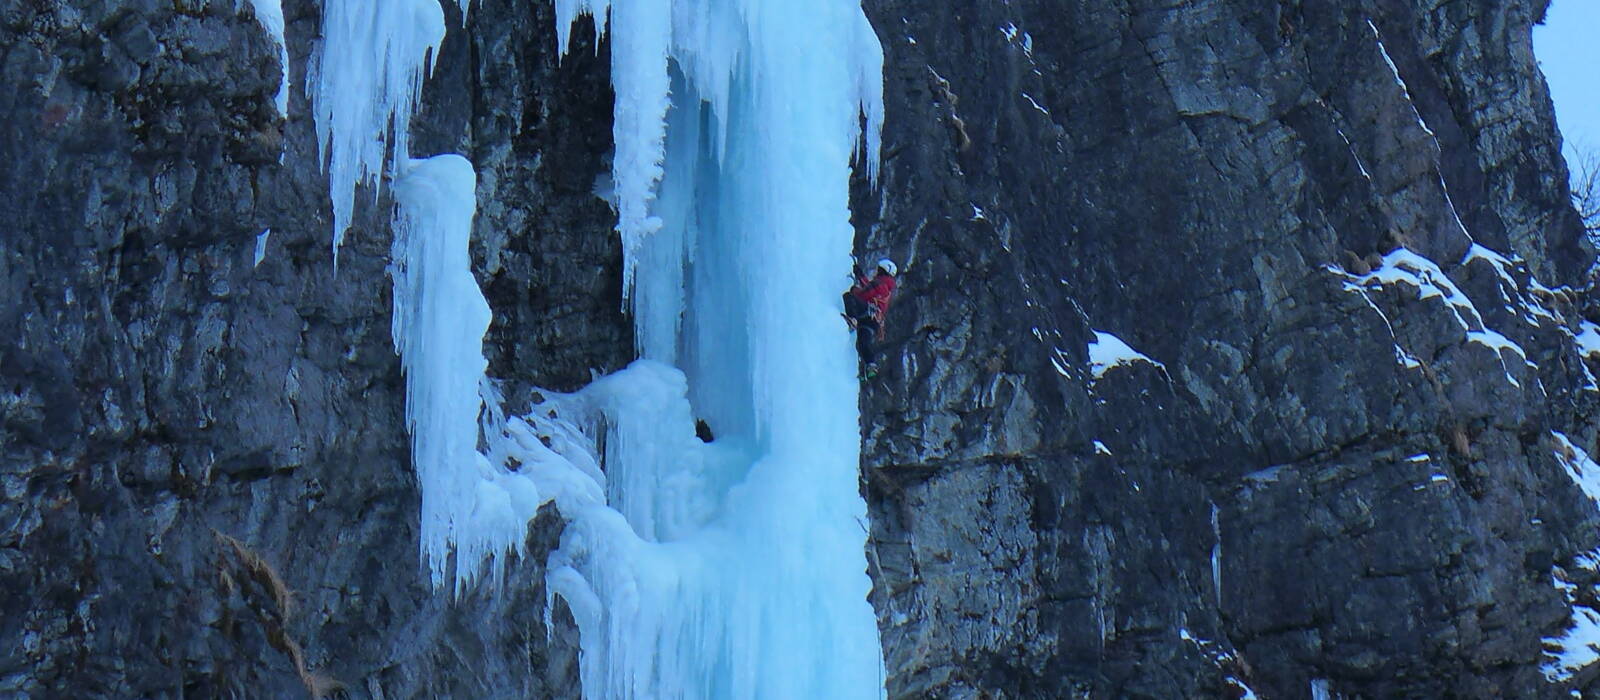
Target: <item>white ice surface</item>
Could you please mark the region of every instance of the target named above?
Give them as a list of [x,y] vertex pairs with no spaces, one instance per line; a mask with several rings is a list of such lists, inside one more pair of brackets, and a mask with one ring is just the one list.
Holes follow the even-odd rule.
[[268,240],[271,233],[271,229],[266,229],[256,236],[253,257],[253,267],[257,267],[264,260],[267,248]]
[[285,39],[285,23],[281,0],[251,0],[256,19],[276,43],[278,49],[281,71],[281,81],[278,91],[275,95],[274,100],[278,115],[288,117],[289,73],[289,62]]
[[[838,312],[838,282],[851,267],[848,198],[852,159],[860,155],[875,180],[882,119],[882,49],[858,4],[845,0],[789,5],[766,2],[561,0],[556,7],[563,49],[570,21],[583,12],[598,13],[611,36],[617,151],[612,179],[642,360],[571,395],[550,394],[527,415],[507,416],[481,352],[490,312],[472,276],[467,248],[475,206],[473,166],[459,155],[410,160],[406,125],[445,26],[434,0],[327,0],[323,37],[306,82],[334,198],[335,256],[353,211],[354,188],[365,182],[376,196],[387,153],[395,153],[394,341],[407,381],[406,417],[423,498],[420,548],[435,587],[452,582],[458,594],[480,577],[498,581],[540,505],[554,500],[569,524],[548,566],[548,591],[567,603],[580,627],[583,692],[590,697],[881,698],[883,671],[866,567],[866,509],[859,492],[855,359]],[[695,437],[696,417],[714,426],[715,441]]]
[[1211,552],[1211,573],[1217,606],[1221,608],[1222,602],[1221,567],[1222,541],[1220,523],[1220,510],[1217,505],[1211,504],[1211,524],[1214,540],[1214,545]]
[[[695,136],[717,159],[724,156],[729,142],[731,111],[737,104],[739,90],[750,90],[758,80],[762,90],[781,92],[791,87],[760,73],[764,68],[743,63],[758,48],[752,44],[761,35],[795,34],[803,25],[782,26],[789,20],[778,15],[801,12],[796,6],[767,8],[754,0],[664,0],[656,3],[633,0],[555,0],[559,51],[567,53],[573,22],[582,14],[594,15],[597,32],[611,32],[612,85],[615,93],[613,178],[618,216],[617,229],[624,243],[624,300],[636,293],[635,272],[641,263],[643,241],[666,224],[664,213],[653,206],[667,163],[667,111],[674,104],[681,110],[702,105],[672,99],[674,80],[695,91],[707,112],[706,132]],[[850,132],[852,145],[863,145],[869,177],[876,182],[884,110],[882,94],[882,52],[876,34],[856,4],[843,0],[818,3],[810,24],[823,33],[812,38],[830,43],[812,46],[817,56],[792,56],[787,59],[802,62],[817,58],[840,59],[843,70],[829,76],[839,82],[826,88],[830,91],[846,90],[847,111],[835,109],[830,118],[846,120],[829,128]],[[857,129],[857,120],[865,116],[866,129]]]
[[1310,691],[1312,700],[1334,700],[1334,696],[1331,691],[1329,679],[1314,679],[1310,681]]

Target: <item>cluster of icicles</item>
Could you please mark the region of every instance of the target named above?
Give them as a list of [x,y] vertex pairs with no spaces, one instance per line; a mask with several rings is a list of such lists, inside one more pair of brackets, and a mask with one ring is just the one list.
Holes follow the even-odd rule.
[[[393,338],[405,375],[413,464],[422,487],[421,556],[436,587],[463,591],[483,577],[498,582],[508,559],[521,554],[528,522],[552,500],[569,524],[547,567],[548,589],[567,604],[580,628],[583,687],[589,697],[879,697],[883,689],[881,657],[865,568],[865,506],[859,494],[856,365],[838,311],[837,283],[850,268],[849,177],[857,156],[875,177],[882,115],[882,49],[856,0],[556,0],[558,40],[565,54],[574,20],[587,13],[610,37],[614,114],[613,200],[625,257],[625,294],[635,317],[640,359],[572,394],[552,394],[529,415],[508,415],[481,351],[492,314],[469,268],[477,179],[471,162],[456,154],[411,159],[406,129],[447,29],[439,0],[325,0],[321,43],[308,69],[306,89],[333,198],[334,256],[353,217],[358,184],[375,198],[387,174],[395,204],[391,275],[394,291]],[[263,22],[281,35],[282,18],[273,0]],[[714,426],[715,441],[696,438],[696,419]]]

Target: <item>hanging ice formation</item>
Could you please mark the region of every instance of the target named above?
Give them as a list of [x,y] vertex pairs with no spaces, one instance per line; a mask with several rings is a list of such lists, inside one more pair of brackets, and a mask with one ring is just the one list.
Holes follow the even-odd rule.
[[306,88],[313,110],[319,146],[319,162],[329,174],[334,223],[332,248],[335,261],[353,213],[355,188],[359,184],[369,186],[375,200],[389,147],[402,163],[409,154],[408,123],[416,108],[421,86],[446,32],[440,0],[326,0],[323,5],[322,40],[309,67]]
[[[881,118],[881,49],[856,0],[785,2],[690,0],[657,3],[557,0],[558,42],[566,48],[570,24],[580,12],[593,14],[604,31],[608,11],[616,105],[614,182],[642,363],[593,387],[613,428],[606,459],[610,508],[593,507],[574,515],[551,565],[551,587],[570,603],[581,629],[584,689],[592,697],[877,697],[882,691],[880,654],[865,567],[865,506],[859,494],[856,363],[838,315],[838,287],[850,269],[849,178],[865,112],[868,168],[874,171]],[[687,407],[714,427],[716,442],[697,450]]]
[[[597,500],[603,497],[594,479],[541,443],[526,420],[502,417],[496,398],[486,406],[481,389],[487,387],[482,342],[491,314],[472,274],[468,247],[475,208],[475,173],[469,161],[455,154],[415,160],[409,158],[408,122],[417,107],[419,89],[446,31],[439,0],[329,0],[323,5],[324,37],[308,79],[319,140],[319,156],[328,170],[334,209],[334,256],[352,215],[356,185],[367,184],[374,196],[391,147],[393,154],[394,239],[389,270],[393,283],[393,341],[406,378],[406,421],[422,495],[419,550],[436,588],[452,582],[458,592],[488,568],[498,575],[505,553],[521,551],[528,522],[543,502],[573,498]],[[488,446],[487,453],[479,451],[480,436]],[[523,468],[513,471],[506,466],[513,460]]]
[[[548,566],[550,589],[568,603],[581,630],[583,690],[588,697],[881,697],[882,667],[865,561],[866,513],[859,491],[856,364],[838,310],[838,287],[851,267],[848,189],[852,156],[862,152],[874,176],[882,116],[880,47],[856,0],[680,0],[669,2],[557,0],[558,33],[564,51],[573,20],[587,12],[611,35],[616,151],[613,168],[629,295],[642,359],[572,395],[555,396],[529,417],[506,416],[484,370],[481,341],[490,316],[470,273],[467,246],[474,207],[472,165],[457,155],[395,163],[394,340],[407,376],[407,416],[423,497],[421,549],[437,586],[452,578],[458,589],[521,545],[529,517],[552,498],[570,523]],[[324,45],[311,83],[320,144],[334,190],[335,248],[349,223],[356,183],[377,184],[390,127],[395,154],[408,154],[404,128],[444,24],[434,0],[327,0]],[[712,425],[717,439],[707,444],[694,437],[696,416]]]
[[[390,272],[393,282],[393,339],[406,379],[406,414],[414,464],[422,492],[420,547],[436,588],[449,580],[450,554],[456,557],[455,581],[457,591],[476,578],[485,563],[492,567],[491,581],[499,580],[505,553],[521,551],[528,524],[544,501],[560,492],[588,493],[593,501],[601,498],[597,484],[570,486],[570,463],[542,445],[524,420],[500,418],[497,395],[486,404],[481,388],[487,386],[482,341],[491,321],[491,312],[473,276],[468,245],[475,206],[475,176],[470,162],[455,154],[410,161],[394,185],[396,210]],[[478,450],[480,433],[491,447],[488,455]],[[510,457],[521,467],[510,471]]]

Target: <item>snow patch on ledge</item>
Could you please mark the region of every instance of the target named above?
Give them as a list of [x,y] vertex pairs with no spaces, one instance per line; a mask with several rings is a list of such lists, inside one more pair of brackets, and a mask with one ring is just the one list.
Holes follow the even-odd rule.
[[[1542,638],[1545,659],[1541,666],[1542,673],[1549,682],[1556,683],[1568,681],[1580,671],[1600,660],[1600,611],[1578,602],[1578,586],[1568,581],[1566,571],[1558,566],[1552,568],[1552,582],[1569,604],[1570,616],[1567,626],[1560,635]],[[1554,441],[1553,453],[1568,475],[1593,502],[1600,504],[1600,465],[1563,433],[1552,430],[1551,435]],[[1573,565],[1592,572],[1600,561],[1600,551],[1576,555]]]
[[[1539,301],[1558,291],[1545,286],[1524,269],[1525,265],[1519,257],[1509,258],[1478,243],[1473,243],[1460,263],[1464,266],[1478,260],[1486,261],[1492,266],[1499,280],[1499,288],[1504,307],[1508,314],[1519,316],[1531,327],[1540,328],[1543,321],[1560,326],[1563,322]],[[1520,290],[1514,273],[1526,273],[1530,295],[1524,295]]]
[[[1580,323],[1580,333],[1574,334],[1563,326],[1557,326],[1559,330],[1571,340],[1575,349],[1584,360],[1591,360],[1600,355],[1600,325],[1583,319]],[[1600,382],[1589,368],[1586,362],[1580,361],[1578,365],[1585,377],[1584,391],[1600,391]]]
[[1052,114],[1037,102],[1031,95],[1023,91],[1020,95],[1031,104],[1033,108],[1042,113],[1048,117]]
[[1343,290],[1359,295],[1363,300],[1383,321],[1391,339],[1397,361],[1402,366],[1408,369],[1416,369],[1421,367],[1420,361],[1399,345],[1392,322],[1387,315],[1375,303],[1362,283],[1364,278],[1353,275],[1336,266],[1330,264],[1323,266],[1325,270],[1344,278]]
[[1516,289],[1517,285],[1515,280],[1509,272],[1515,268],[1514,262],[1497,252],[1478,243],[1474,242],[1462,260],[1463,264],[1479,259],[1487,260],[1495,267],[1497,274],[1502,281],[1512,289]]
[[[1217,668],[1224,671],[1236,670],[1240,663],[1235,653],[1214,641],[1196,637],[1186,627],[1179,627],[1179,638],[1194,645],[1197,651],[1205,657]],[[1235,691],[1239,700],[1254,700],[1258,697],[1248,685],[1234,674],[1230,672],[1223,678]]]
[[1559,567],[1553,567],[1552,582],[1557,589],[1562,592],[1570,607],[1570,616],[1567,628],[1558,636],[1542,638],[1545,658],[1540,669],[1548,682],[1557,683],[1568,681],[1583,669],[1600,660],[1600,613],[1588,606],[1576,602],[1577,586],[1565,580],[1566,572]]
[[[1486,325],[1482,316],[1469,297],[1462,292],[1439,266],[1430,259],[1401,246],[1383,257],[1382,264],[1366,275],[1354,275],[1332,266],[1325,268],[1347,279],[1345,289],[1366,296],[1367,290],[1382,290],[1385,285],[1403,283],[1416,289],[1418,301],[1437,298],[1444,302],[1465,334],[1465,341],[1482,345],[1495,351],[1509,383],[1517,388],[1521,386],[1509,369],[1502,351],[1510,351],[1531,366],[1526,353],[1518,344]],[[1397,346],[1397,352],[1406,352]]]
[[1564,468],[1568,475],[1583,491],[1592,500],[1600,504],[1600,465],[1595,462],[1586,451],[1576,445],[1563,433],[1552,430],[1551,434],[1557,444],[1553,452]]
[[1580,324],[1581,332],[1574,336],[1574,341],[1582,355],[1591,358],[1600,354],[1600,325],[1584,319]]
[[1093,377],[1098,380],[1115,367],[1132,365],[1139,362],[1147,363],[1165,371],[1164,365],[1135,350],[1115,335],[1094,329],[1095,339],[1087,344],[1088,352]]

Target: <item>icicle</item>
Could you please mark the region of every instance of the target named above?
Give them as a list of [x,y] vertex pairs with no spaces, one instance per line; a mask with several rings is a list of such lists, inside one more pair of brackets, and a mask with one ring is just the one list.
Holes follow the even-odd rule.
[[859,14],[855,29],[856,44],[852,52],[856,73],[856,98],[866,122],[864,133],[864,155],[870,182],[875,186],[878,180],[883,124],[885,116],[882,75],[883,71],[883,57],[881,44],[874,30],[864,14]]
[[559,54],[564,56],[569,49],[571,28],[580,15],[588,15],[594,18],[595,23],[597,50],[599,38],[606,30],[610,7],[609,0],[555,0],[556,26]]
[[312,102],[319,147],[319,161],[328,169],[334,221],[332,248],[335,262],[353,213],[355,187],[367,184],[376,199],[387,152],[404,159],[409,154],[408,121],[417,109],[421,84],[445,35],[443,12],[438,0],[326,0],[323,6],[323,37],[308,72],[307,90]]

